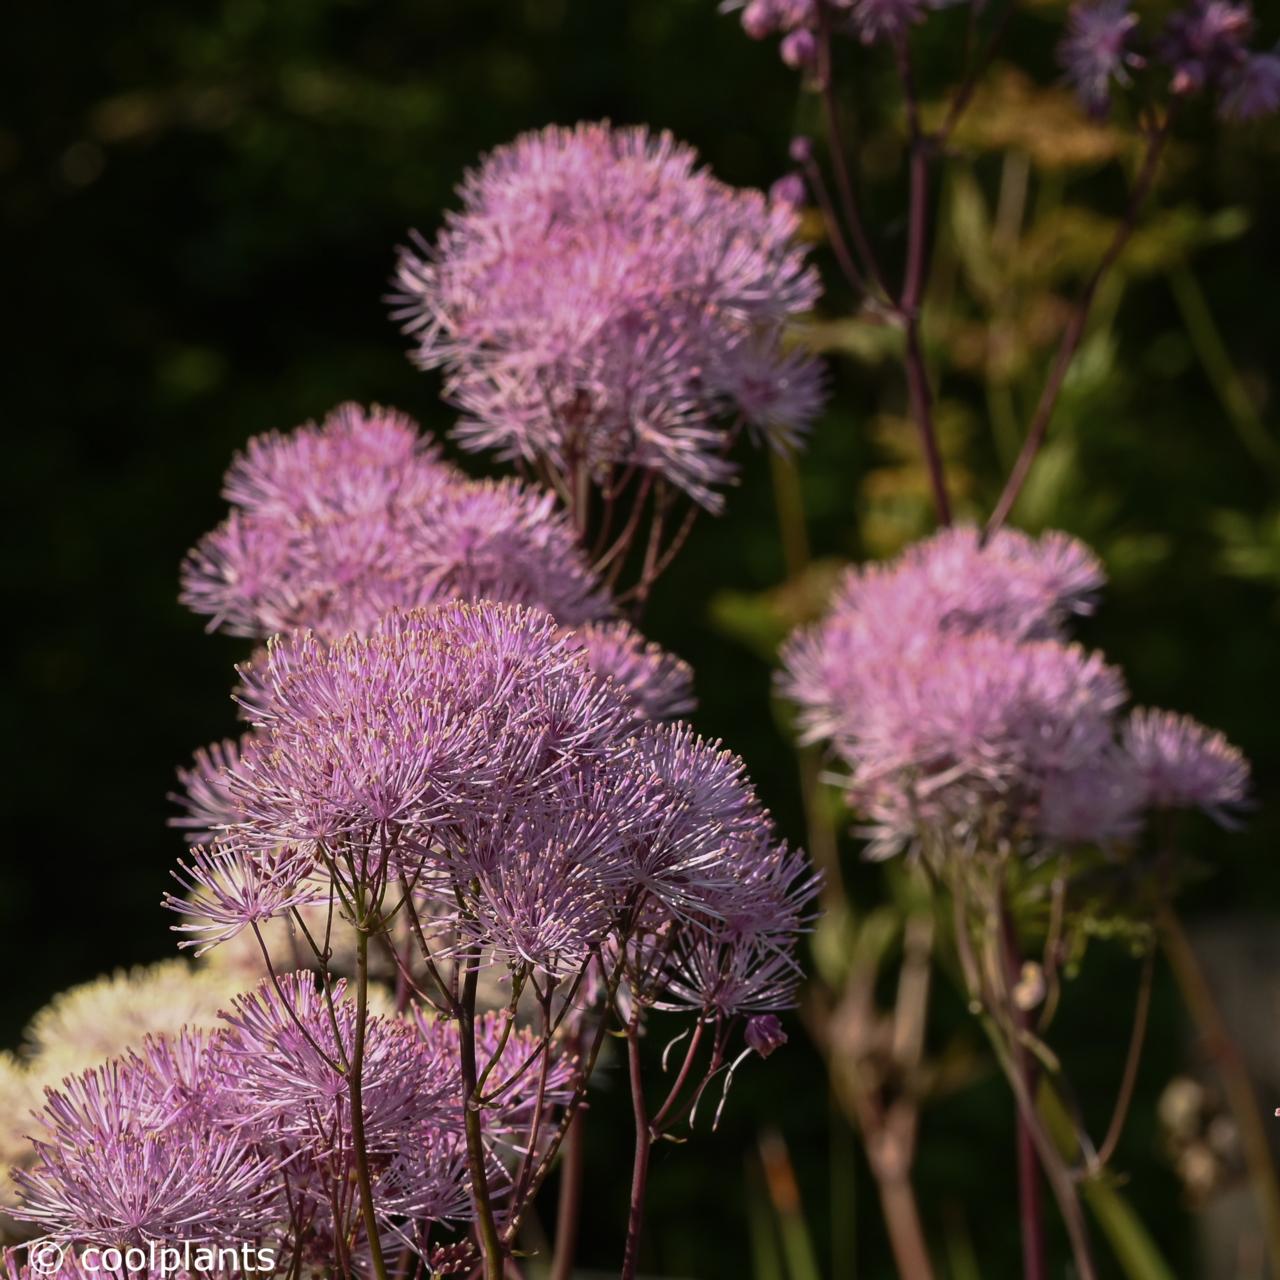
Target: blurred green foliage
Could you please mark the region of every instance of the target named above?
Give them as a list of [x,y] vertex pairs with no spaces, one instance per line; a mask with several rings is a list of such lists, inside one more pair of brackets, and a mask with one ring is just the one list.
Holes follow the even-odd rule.
[[[710,0],[143,0],[104,6],[68,0],[8,14],[0,121],[0,196],[10,336],[5,406],[10,444],[11,760],[6,773],[9,850],[0,872],[1,929],[21,978],[3,988],[5,1044],[52,991],[114,966],[170,953],[160,899],[179,840],[164,827],[172,767],[195,745],[233,730],[229,670],[244,646],[202,633],[174,600],[179,556],[222,513],[217,483],[232,450],[255,431],[293,425],[348,397],[398,404],[440,434],[451,421],[433,380],[411,370],[381,301],[395,246],[410,227],[434,228],[462,171],[481,151],[532,125],[601,116],[671,128],[731,182],[765,185],[782,172],[791,132],[816,130],[816,113],[768,46],[750,44]],[[1194,851],[1207,870],[1193,911],[1275,913],[1280,897],[1275,650],[1280,559],[1274,289],[1280,255],[1280,129],[1224,132],[1195,117],[1158,193],[1158,209],[1104,296],[1017,519],[1079,533],[1105,557],[1113,585],[1087,636],[1126,668],[1137,701],[1180,707],[1227,731],[1256,762],[1260,809],[1244,835],[1196,826]],[[941,236],[925,338],[942,386],[941,425],[963,510],[984,511],[1021,436],[1067,297],[1117,214],[1130,147],[1123,132],[1085,125],[1053,82],[1052,43],[1061,8],[1045,3],[1015,18],[1009,48],[1024,72],[1000,68],[973,106],[937,210]],[[797,471],[812,570],[790,576],[774,509],[787,475],[750,456],[724,519],[702,523],[655,597],[646,627],[698,670],[699,726],[742,752],[788,833],[804,838],[796,761],[770,699],[771,652],[787,627],[817,610],[838,562],[891,551],[929,526],[926,493],[888,333],[851,319],[835,286],[814,331],[832,357],[835,400]],[[786,1052],[741,1072],[721,1131],[656,1153],[646,1269],[669,1277],[890,1275],[870,1183],[798,1022]],[[956,1277],[1017,1272],[1010,1110],[955,989],[941,987],[933,1036],[960,1058],[952,1087],[927,1112],[917,1179],[927,1226]],[[1184,1023],[1162,979],[1132,1119],[1119,1153],[1130,1200],[1180,1274],[1191,1269],[1189,1221],[1157,1145],[1153,1099],[1183,1059]],[[1092,946],[1054,1033],[1089,1117],[1102,1125],[1121,1065],[1135,974],[1125,946]],[[630,1141],[621,1090],[608,1091],[592,1118],[584,1264],[613,1266],[625,1207]],[[853,77],[875,233],[892,261],[902,252],[901,193],[888,70],[870,65]],[[784,1142],[806,1226],[769,1208],[762,1130]],[[944,83],[959,15],[941,13],[920,37],[926,85]],[[851,841],[843,853],[855,903],[884,898],[884,871],[859,864]],[[1268,40],[1280,21],[1274,6],[1259,15]]]

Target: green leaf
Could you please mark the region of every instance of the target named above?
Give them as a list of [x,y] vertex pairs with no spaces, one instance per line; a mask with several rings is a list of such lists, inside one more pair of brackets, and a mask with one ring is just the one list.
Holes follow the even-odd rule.
[[[1081,1193],[1098,1224],[1125,1276],[1132,1280],[1175,1280],[1174,1272],[1164,1260],[1147,1230],[1105,1171],[1081,1183]],[[1078,1155],[1078,1144],[1073,1124],[1057,1093],[1047,1081],[1042,1080],[1037,1102],[1053,1140],[1068,1159],[1075,1160]]]
[[1159,1252],[1153,1240],[1125,1198],[1109,1183],[1099,1178],[1083,1183],[1082,1190],[1085,1201],[1092,1212],[1125,1274],[1132,1280],[1175,1280],[1174,1274]]

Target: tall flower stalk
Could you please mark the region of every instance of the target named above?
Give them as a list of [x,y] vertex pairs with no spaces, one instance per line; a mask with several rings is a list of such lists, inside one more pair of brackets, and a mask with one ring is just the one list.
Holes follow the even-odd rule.
[[[1125,208],[1067,315],[1019,451],[983,525],[924,543],[888,571],[849,575],[826,622],[784,649],[784,691],[798,704],[805,741],[824,741],[850,771],[848,802],[868,823],[869,853],[881,857],[905,851],[932,871],[958,903],[954,929],[968,988],[1017,1099],[1019,1185],[1026,1276],[1047,1274],[1039,1179],[1042,1168],[1058,1202],[1081,1274],[1095,1273],[1076,1184],[1035,1111],[1042,1049],[1022,971],[1042,972],[1022,957],[1010,892],[1022,893],[1012,869],[1088,845],[1129,848],[1137,836],[1142,806],[1200,805],[1219,818],[1243,799],[1246,773],[1238,755],[1197,726],[1162,713],[1136,713],[1123,732],[1108,727],[1125,695],[1117,673],[1056,639],[1068,614],[1085,607],[1101,576],[1083,547],[1029,543],[1004,532],[1048,434],[1096,299],[1138,228],[1183,104],[1195,96],[1214,97],[1224,119],[1274,111],[1265,71],[1246,47],[1254,23],[1246,5],[1188,4],[1153,37],[1124,2],[1075,4],[1058,57],[1088,114],[1103,118],[1122,96],[1135,104],[1142,152]],[[728,5],[752,39],[780,38],[780,53],[816,97],[825,135],[825,160],[807,137],[795,140],[790,155],[817,208],[833,260],[866,319],[899,329],[905,398],[917,434],[936,520],[945,529],[955,518],[955,500],[939,441],[935,389],[922,330],[935,233],[937,193],[959,129],[1006,32],[1014,7],[968,17],[962,68],[939,102],[926,100],[915,62],[912,30],[929,19],[930,5],[896,0],[750,0]],[[891,66],[900,90],[904,245],[899,269],[889,267],[865,213],[843,93],[857,46],[862,59]],[[919,1274],[926,1251],[914,1211],[888,1218],[902,1275]],[[882,1136],[882,1112],[854,1093],[854,1113],[870,1147]],[[975,867],[996,859],[977,884]],[[1133,1054],[1122,1093],[1132,1090]]]

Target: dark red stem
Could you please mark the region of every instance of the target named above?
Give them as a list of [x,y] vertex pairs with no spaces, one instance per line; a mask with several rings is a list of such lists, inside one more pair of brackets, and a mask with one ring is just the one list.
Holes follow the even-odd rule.
[[488,1180],[480,1107],[481,1103],[478,1082],[475,1024],[476,995],[478,980],[478,957],[469,953],[459,1016],[460,1066],[464,1098],[464,1121],[468,1166],[475,1217],[475,1227],[482,1254],[484,1280],[504,1280],[504,1250],[498,1233]]
[[638,1020],[633,1019],[628,1029],[628,1062],[635,1128],[635,1148],[629,1217],[621,1280],[635,1280],[643,1221],[652,1138],[644,1096]]
[[550,1280],[571,1280],[576,1252],[581,1205],[584,1161],[584,1112],[579,1110],[571,1122],[565,1138],[564,1151],[561,1167],[554,1260]]
[[843,214],[856,250],[864,263],[865,273],[886,300],[891,294],[863,223],[853,184],[841,126],[832,70],[830,19],[825,6],[819,5],[819,12],[821,25],[818,50],[818,76],[825,117],[832,168]]
[[1171,112],[1150,135],[1147,151],[1121,221],[1099,264],[1079,295],[1062,336],[1026,438],[986,527],[985,536],[989,537],[1004,524],[1021,494],[1031,467],[1044,442],[1064,382],[1084,335],[1089,314],[1101,284],[1127,245],[1137,225],[1137,218],[1154,182],[1172,118]]
[[898,65],[907,107],[910,136],[908,239],[903,288],[899,306],[905,333],[905,361],[908,393],[912,415],[919,431],[936,512],[940,525],[951,523],[951,509],[933,414],[933,399],[920,332],[920,315],[928,272],[930,227],[929,210],[929,171],[932,142],[921,132],[918,100],[908,47],[904,38],[898,45]]
[[[1016,1140],[1017,1172],[1022,1243],[1024,1280],[1047,1280],[1046,1243],[1039,1159],[1034,1137],[1022,1109],[1018,1106]],[[1021,976],[1022,959],[1013,922],[1007,909],[1002,907],[1000,925],[1006,962],[1006,984],[1011,991],[1016,988]],[[1022,1044],[1014,1046],[1015,1062],[1024,1079],[1028,1096],[1034,1101],[1037,1085],[1036,1061]],[[1015,1009],[1014,1013],[1019,1031],[1030,1029],[1030,1016],[1026,1011]]]

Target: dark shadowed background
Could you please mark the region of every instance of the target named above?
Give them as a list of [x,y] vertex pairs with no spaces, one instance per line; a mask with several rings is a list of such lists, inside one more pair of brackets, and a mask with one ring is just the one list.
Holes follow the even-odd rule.
[[[397,244],[411,226],[433,231],[460,175],[482,150],[538,124],[604,117],[665,127],[694,144],[723,179],[765,186],[785,170],[788,138],[812,118],[771,46],[751,44],[711,0],[240,0],[95,4],[69,0],[11,8],[0,53],[0,156],[9,532],[3,563],[12,637],[0,922],[10,980],[0,988],[0,1044],[16,1045],[26,1020],[54,991],[112,968],[173,953],[160,898],[181,840],[164,826],[174,764],[235,726],[227,689],[245,644],[211,635],[175,602],[181,553],[224,513],[218,483],[233,449],[259,430],[291,427],[348,398],[395,404],[441,435],[451,423],[434,378],[413,371],[381,300]],[[1087,370],[1070,388],[1044,475],[1020,516],[1080,533],[1106,558],[1114,583],[1087,635],[1125,667],[1138,701],[1180,707],[1225,730],[1255,761],[1260,809],[1243,835],[1192,828],[1204,875],[1187,900],[1191,920],[1275,918],[1280,901],[1276,636],[1280,533],[1275,444],[1280,126],[1226,132],[1195,114],[1159,200],[1182,219],[1110,296]],[[790,1146],[823,1275],[891,1275],[869,1178],[797,1020],[786,1051],[742,1071],[720,1132],[657,1153],[647,1271],[706,1280],[751,1274],[760,1130],[778,1129]],[[768,591],[785,577],[768,462],[751,456],[723,519],[703,522],[656,595],[645,627],[698,670],[699,728],[740,750],[788,834],[802,840],[795,764],[770,699]],[[884,552],[927,526],[920,485],[895,419],[902,397],[892,367],[869,358],[837,364],[834,404],[799,464],[814,554],[846,558]],[[990,1074],[926,1111],[918,1182],[930,1231],[973,1243],[985,1277],[1017,1273],[1011,1121],[1003,1086]],[[1119,1155],[1131,1198],[1180,1272],[1190,1274],[1191,1218],[1156,1139],[1155,1099],[1186,1058],[1187,1032],[1163,973],[1132,1122]],[[1121,948],[1092,948],[1055,1032],[1090,1116],[1101,1124],[1118,1076],[1133,995],[1133,967]],[[585,1264],[616,1266],[632,1142],[623,1099],[606,1095],[591,1126]],[[973,511],[997,491],[1002,453],[986,423],[998,410],[958,361],[953,414]],[[1048,86],[1060,8],[1039,4],[1014,22],[1011,48]],[[1064,169],[1059,187],[1114,207],[1116,165]],[[991,194],[1009,173],[979,154],[966,172]],[[941,69],[951,48],[945,24],[924,37],[926,67]],[[881,872],[858,865],[848,849],[855,894],[874,898]],[[953,1031],[965,1018],[956,995],[943,992],[937,1025]],[[857,89],[876,128],[879,79],[869,72]],[[892,178],[876,223],[893,252]],[[1266,44],[1280,35],[1276,6],[1260,13]]]

